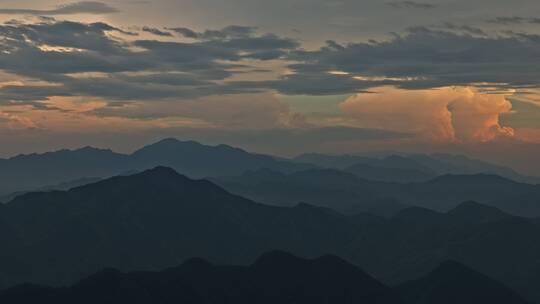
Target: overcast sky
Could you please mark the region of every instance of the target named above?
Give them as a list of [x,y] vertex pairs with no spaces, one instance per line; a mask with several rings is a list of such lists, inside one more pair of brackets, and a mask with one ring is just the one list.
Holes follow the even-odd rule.
[[211,143],[229,143],[255,151],[283,155],[314,151],[333,153],[356,153],[370,151],[442,152],[463,153],[512,166],[526,173],[540,174],[540,166],[529,166],[540,150],[540,6],[536,0],[428,0],[424,1],[338,0],[218,0],[146,1],[131,0],[66,2],[58,1],[0,1],[0,156],[92,145],[128,152],[148,142],[169,136]]

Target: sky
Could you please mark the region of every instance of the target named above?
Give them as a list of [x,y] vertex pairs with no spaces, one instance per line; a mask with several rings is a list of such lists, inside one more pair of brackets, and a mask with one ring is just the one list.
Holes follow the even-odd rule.
[[540,175],[540,86],[540,8],[537,0],[427,0],[423,1],[345,0],[176,0],[130,0],[69,2],[46,0],[0,1],[0,157],[90,145],[127,152],[167,136],[213,144],[226,143],[257,152],[291,156],[306,152],[343,153],[389,152],[426,153],[441,152],[463,154],[513,167],[523,173]]

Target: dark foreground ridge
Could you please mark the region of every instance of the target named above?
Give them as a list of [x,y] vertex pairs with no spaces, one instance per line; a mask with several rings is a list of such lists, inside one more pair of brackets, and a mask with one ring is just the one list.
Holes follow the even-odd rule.
[[138,271],[154,271],[180,264],[188,258],[197,257],[222,265],[245,265],[253,262],[262,254],[270,250],[282,250],[303,257],[321,256],[330,253],[344,258],[391,287],[423,276],[445,260],[455,260],[496,279],[528,299],[540,302],[538,257],[540,253],[540,221],[509,215],[495,208],[471,202],[464,203],[447,213],[436,212],[418,207],[408,208],[389,218],[365,214],[349,216],[324,208],[303,204],[287,207],[267,206],[232,194],[207,180],[193,180],[164,166],[130,176],[119,176],[69,190],[25,194],[0,207],[0,241],[6,245],[0,252],[0,290],[25,282],[53,286],[66,286],[110,266],[123,272]]
[[54,288],[32,285],[22,285],[0,292],[0,302],[4,304],[23,304],[38,303],[49,304],[94,303],[119,304],[123,303],[158,304],[186,303],[193,304],[224,304],[228,303],[245,304],[261,303],[332,304],[358,303],[371,304],[417,304],[432,303],[455,304],[483,303],[498,304],[522,304],[526,302],[502,285],[455,262],[444,263],[427,277],[420,280],[402,285],[394,290],[381,284],[358,268],[335,256],[325,256],[315,259],[303,259],[284,252],[274,251],[262,255],[252,266],[217,266],[200,259],[192,259],[175,268],[170,268],[160,272],[141,272],[125,273],[112,269],[107,269],[86,278],[74,285],[66,288]]
[[456,303],[467,304],[490,303],[527,303],[520,296],[500,283],[461,264],[454,261],[446,261],[426,276],[420,279],[406,283],[397,288],[397,290],[401,296],[407,303],[426,304],[436,303],[441,304],[451,304]]

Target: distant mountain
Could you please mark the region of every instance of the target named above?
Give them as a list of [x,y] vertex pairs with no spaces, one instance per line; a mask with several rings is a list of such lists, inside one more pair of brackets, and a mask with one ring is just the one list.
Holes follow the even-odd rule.
[[502,284],[459,263],[451,261],[448,261],[443,263],[433,271],[423,278],[403,284],[397,288],[401,296],[407,303],[416,304],[431,304],[435,303],[442,304],[476,304],[480,303],[501,304],[524,304],[528,303],[524,299]]
[[[470,158],[461,155],[439,154],[426,155],[422,154],[400,155],[392,155],[380,158],[349,155],[304,154],[294,158],[295,161],[313,164],[322,167],[346,170],[356,174],[360,177],[372,180],[377,180],[403,183],[424,181],[442,175],[473,175],[482,174],[497,175],[520,182],[534,184],[540,184],[540,177],[536,177],[524,176],[509,168]],[[356,167],[356,169],[347,169]]]
[[108,177],[129,170],[129,156],[116,153],[109,150],[104,150],[87,147],[76,150],[64,150],[40,154],[21,155],[8,159],[0,160],[0,195],[8,195],[16,192],[33,190],[47,186],[63,183],[89,177]]
[[435,175],[421,170],[400,168],[384,167],[378,167],[366,164],[358,164],[345,168],[344,170],[364,179],[375,181],[394,182],[406,183],[427,181],[435,177]]
[[76,180],[66,182],[55,185],[41,187],[37,189],[33,189],[30,191],[22,191],[9,194],[4,196],[0,196],[0,203],[6,203],[12,200],[18,196],[22,195],[29,192],[40,192],[60,190],[69,190],[69,189],[89,184],[94,183],[102,179],[100,178],[81,178]]
[[312,167],[312,165],[300,164],[264,155],[249,153],[240,149],[224,145],[214,146],[207,146],[191,141],[181,141],[174,139],[166,139],[154,144],[144,147],[130,155],[119,154],[111,151],[88,147],[76,150],[64,150],[40,154],[22,155],[7,159],[0,159],[0,196],[13,196],[12,193],[40,190],[51,185],[66,183],[90,177],[95,178],[104,178],[133,171],[140,171],[159,166],[168,166],[191,177],[200,178],[208,176],[237,175],[249,170],[255,170],[265,168],[286,172],[291,172]]
[[447,215],[454,219],[463,223],[471,224],[472,223],[483,223],[494,222],[511,218],[508,214],[494,207],[483,205],[473,201],[468,201],[459,205],[455,208],[447,212]]
[[375,304],[429,304],[433,303],[454,304],[484,303],[525,304],[526,302],[506,287],[458,263],[452,262],[444,263],[426,277],[400,286],[394,290],[381,284],[358,268],[335,256],[325,256],[311,260],[299,258],[284,252],[275,251],[264,254],[251,266],[217,266],[201,259],[192,259],[177,267],[158,272],[141,272],[125,273],[112,269],[104,270],[89,277],[68,288],[53,288],[30,285],[23,285],[0,292],[0,302],[8,304],[45,303],[65,304],[72,303],[157,303],[224,304],[228,303],[247,304],[257,303],[340,304],[358,303]]
[[170,167],[181,173],[192,177],[199,178],[211,176],[234,175],[241,174],[248,170],[253,170],[266,168],[282,172],[292,172],[308,168],[313,166],[285,161],[271,156],[249,153],[241,149],[232,147],[227,145],[207,146],[201,144],[193,141],[182,142],[175,139],[166,139],[156,143],[145,147],[132,154],[131,157],[138,167],[149,168],[157,166],[165,166]]
[[[375,185],[379,187],[386,185],[361,179],[354,174],[333,169],[311,169],[288,174],[267,170],[249,171],[240,176],[232,177],[211,178],[211,180],[229,191],[266,204],[282,206],[293,206],[301,202],[334,209],[347,214],[353,214],[361,212],[365,212],[380,215],[392,215],[407,206],[400,203],[396,200],[380,196]],[[387,186],[394,187],[392,184]]]
[[316,165],[325,168],[344,169],[351,166],[359,164],[370,164],[378,160],[375,158],[365,157],[353,155],[330,155],[314,153],[306,153],[293,158],[294,161],[301,163],[308,163]]
[[389,216],[408,206],[418,206],[441,211],[450,210],[462,202],[471,200],[499,208],[515,215],[534,217],[540,216],[540,186],[516,182],[499,176],[483,174],[473,175],[443,175],[428,181],[403,184],[368,180],[360,178],[355,174],[334,169],[312,169],[288,174],[264,170],[252,171],[236,177],[228,177],[212,178],[212,180],[229,191],[263,203],[290,206],[300,202],[305,202],[319,206],[332,208],[348,214],[363,212]]
[[505,211],[516,215],[527,216],[540,216],[540,185],[532,185],[518,182],[495,175],[481,174],[475,175],[445,175],[426,182],[409,184],[402,186],[398,185],[392,190],[385,184],[378,190],[382,193],[386,193],[394,197],[399,197],[401,202],[438,210],[448,210],[454,207],[459,203],[464,201],[471,200],[499,208]]
[[440,153],[427,156],[419,154],[410,156],[408,157],[428,167],[439,174],[469,175],[484,174],[497,175],[523,183],[540,184],[540,177],[525,176],[512,169],[476,159],[472,159],[462,155],[455,155]]

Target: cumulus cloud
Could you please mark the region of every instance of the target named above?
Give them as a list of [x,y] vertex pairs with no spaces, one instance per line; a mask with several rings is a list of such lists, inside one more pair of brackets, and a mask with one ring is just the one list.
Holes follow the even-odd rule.
[[77,2],[61,5],[54,9],[46,10],[26,9],[6,8],[0,9],[0,14],[13,14],[36,15],[43,15],[47,16],[58,15],[86,14],[107,14],[119,12],[117,8],[112,7],[107,4],[102,2],[90,1],[80,1],[82,2]]
[[354,95],[343,102],[340,107],[345,114],[356,119],[361,126],[379,128],[416,134],[421,138],[433,142],[466,142],[489,141],[499,137],[513,137],[513,129],[501,126],[499,119],[501,114],[508,113],[511,109],[511,103],[502,95],[488,94],[480,92],[476,89],[468,87],[452,88],[448,87],[435,90],[405,90],[393,88],[379,88],[374,93]]
[[514,137],[514,129],[500,125],[500,116],[511,111],[512,105],[504,96],[492,94],[482,94],[473,89],[467,89],[461,93],[452,101],[448,104],[448,108],[452,115],[452,125],[454,129],[455,136],[458,140],[468,142],[484,142],[493,140],[500,137]]

